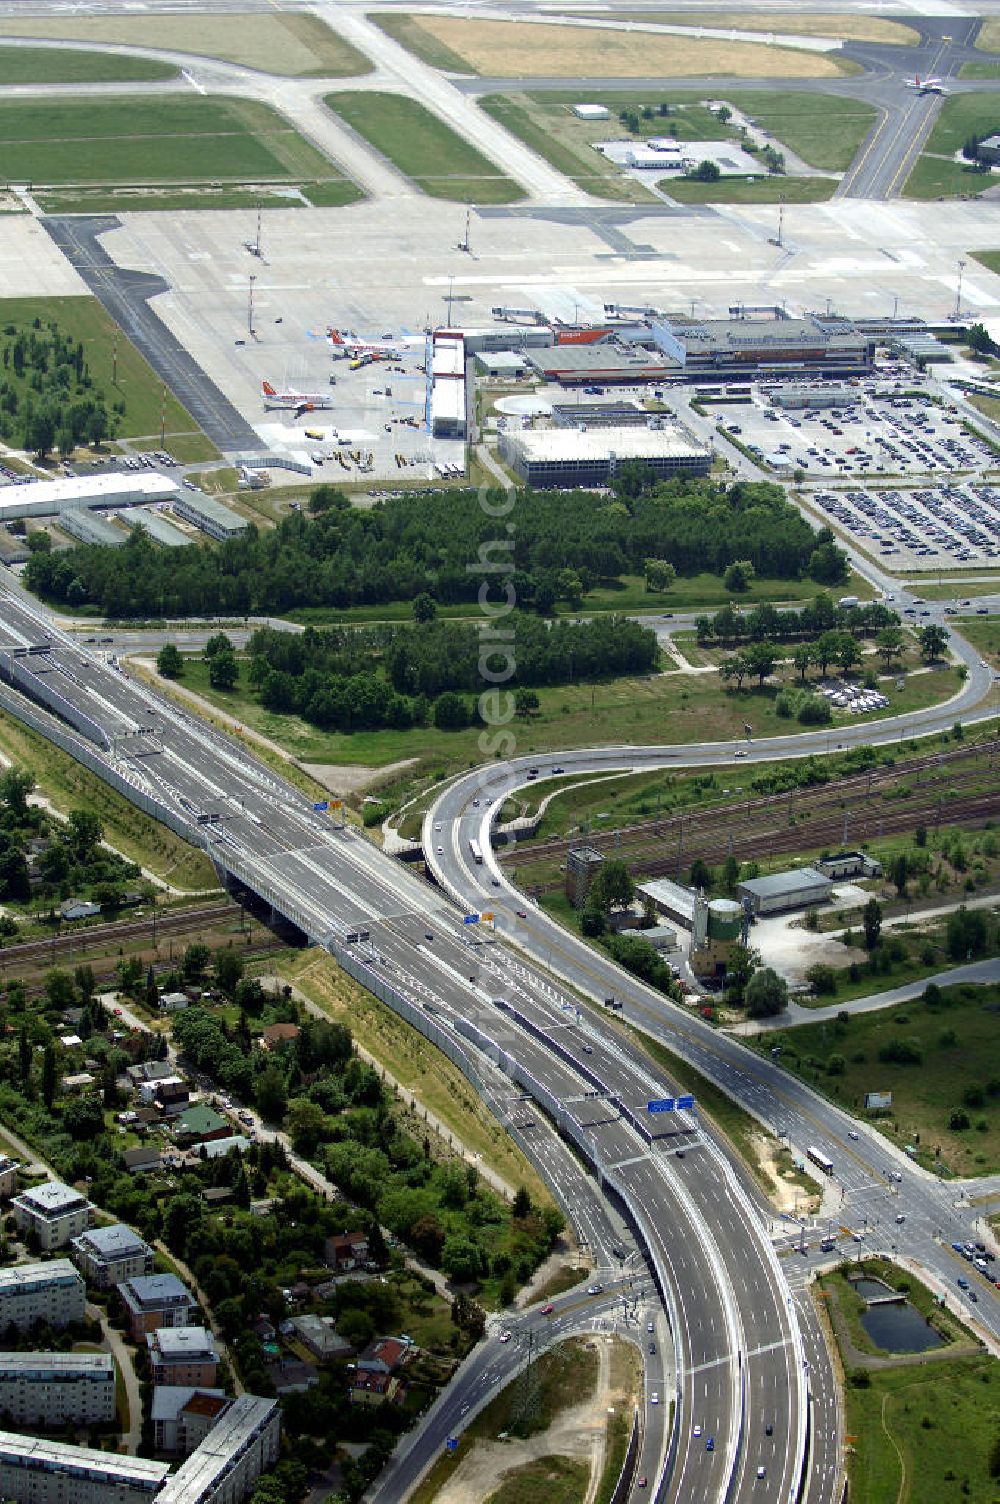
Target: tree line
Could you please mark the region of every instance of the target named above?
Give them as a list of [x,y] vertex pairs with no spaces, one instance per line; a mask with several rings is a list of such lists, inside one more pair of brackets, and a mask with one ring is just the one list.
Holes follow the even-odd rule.
[[658,482],[640,466],[623,466],[616,495],[518,492],[511,507],[499,491],[495,501],[504,507],[502,526],[482,507],[477,491],[410,493],[361,511],[329,485],[313,492],[308,514],[292,513],[266,533],[252,527],[237,540],[165,552],[138,529],[121,548],[84,544],[56,554],[33,554],[24,571],[27,586],[46,599],[78,607],[89,604],[115,619],[162,615],[284,613],[302,607],[348,607],[414,600],[424,592],[443,605],[477,602],[484,580],[510,593],[521,608],[549,615],[561,599],[574,610],[591,589],[642,573],[649,557],[669,562],[679,574],[722,573],[734,561],[746,561],[759,576],[793,579],[808,575],[826,585],[842,579],[846,560],[831,541],[814,532],[777,486],[762,482],[718,483],[706,477]]

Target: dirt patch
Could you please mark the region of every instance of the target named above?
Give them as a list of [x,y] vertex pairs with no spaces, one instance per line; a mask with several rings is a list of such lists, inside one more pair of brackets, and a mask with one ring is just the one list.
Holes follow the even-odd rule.
[[513,1438],[503,1442],[478,1438],[452,1476],[435,1496],[435,1504],[480,1504],[495,1490],[499,1477],[511,1471],[553,1456],[565,1457],[586,1464],[593,1478],[603,1454],[606,1413],[611,1393],[610,1382],[609,1344],[603,1340],[599,1346],[600,1365],[595,1390],[581,1404],[559,1411],[548,1428],[525,1440]]
[[745,78],[793,77],[826,78],[842,76],[843,70],[831,56],[748,42],[726,42],[677,36],[541,24],[454,19],[437,16],[420,16],[418,27],[463,57],[474,71],[487,75],[507,77],[664,77],[735,76]]
[[416,765],[417,758],[401,760],[378,768],[364,765],[348,765],[301,763],[302,768],[322,786],[332,792],[340,794],[351,794],[374,787],[382,787],[399,773]]
[[349,76],[370,71],[368,60],[328,28],[317,16],[266,13],[213,15],[188,12],[183,15],[9,19],[0,19],[0,35],[86,42],[115,43],[142,48],[163,49],[221,60],[283,76]]
[[[752,1134],[750,1140],[750,1145],[762,1173],[770,1184],[769,1198],[777,1211],[795,1213],[803,1194],[802,1184],[793,1170],[784,1167],[779,1163],[776,1151],[778,1147],[776,1141],[762,1134]],[[818,1193],[813,1196],[809,1210],[815,1210],[821,1201]]]

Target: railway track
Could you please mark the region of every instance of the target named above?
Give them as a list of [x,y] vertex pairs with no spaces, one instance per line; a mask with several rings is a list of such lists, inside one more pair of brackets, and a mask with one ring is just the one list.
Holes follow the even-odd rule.
[[[822,786],[742,799],[737,803],[687,810],[614,831],[589,833],[586,844],[626,862],[634,873],[649,876],[680,875],[697,858],[713,865],[731,855],[740,860],[758,859],[786,852],[874,840],[924,824],[932,829],[943,823],[976,824],[1000,815],[1000,786],[961,792],[964,785],[981,784],[996,762],[996,743],[910,761]],[[503,849],[498,853],[504,866],[517,866],[522,878],[530,882],[530,869],[563,862],[569,849],[581,840],[577,837]],[[537,883],[540,892],[558,887],[558,878]],[[946,774],[947,782],[927,776],[933,771]],[[911,787],[908,797],[899,798],[900,785]]]
[[170,912],[146,918],[58,931],[47,937],[20,942],[0,948],[0,957],[4,966],[9,968],[21,962],[32,963],[66,954],[81,955],[89,949],[116,948],[124,943],[146,935],[174,934],[178,932],[195,931],[229,917],[236,917],[241,911],[238,904],[221,903],[203,907]]

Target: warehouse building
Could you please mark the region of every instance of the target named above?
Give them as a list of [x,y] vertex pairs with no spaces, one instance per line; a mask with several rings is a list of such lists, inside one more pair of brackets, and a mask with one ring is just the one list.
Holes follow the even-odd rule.
[[61,1259],[0,1269],[0,1332],[12,1326],[24,1331],[39,1322],[57,1328],[85,1320],[86,1288],[81,1276],[68,1259]]
[[707,474],[712,466],[713,453],[677,424],[666,424],[656,429],[622,427],[592,430],[550,429],[506,431],[501,435],[500,454],[526,484],[537,489],[604,486],[611,482],[622,464],[639,461],[658,476]]
[[225,541],[245,533],[249,525],[246,519],[240,516],[228,507],[199,491],[184,491],[178,493],[172,502],[172,509],[180,518],[193,524],[218,541]]
[[864,851],[845,851],[822,857],[814,863],[815,868],[821,875],[835,881],[856,877],[868,879],[881,877],[883,873],[883,864]]
[[83,508],[67,508],[60,512],[56,520],[59,527],[65,533],[83,543],[107,546],[123,546],[128,536],[119,528],[109,521]]
[[0,1412],[17,1426],[38,1426],[49,1429],[65,1426],[106,1425],[114,1421],[116,1412],[116,1372],[111,1354],[60,1352],[0,1352]]
[[462,439],[466,437],[467,411],[465,382],[449,379],[433,382],[431,397],[431,427],[433,436]]
[[636,401],[628,401],[603,403],[597,402],[589,403],[579,402],[554,404],[550,412],[556,426],[581,428],[602,427],[649,426],[655,415]]
[[90,1226],[93,1210],[91,1203],[76,1190],[58,1181],[49,1181],[25,1191],[11,1202],[11,1206],[17,1228],[21,1233],[34,1235],[41,1250],[47,1251],[63,1246]]
[[71,1247],[73,1256],[84,1277],[98,1288],[105,1289],[118,1285],[124,1280],[152,1273],[154,1256],[152,1248],[131,1228],[124,1224],[114,1224],[109,1226],[96,1227],[72,1240]]
[[755,916],[764,916],[807,907],[828,900],[833,886],[832,881],[814,869],[809,867],[742,881],[738,884],[737,892],[741,900],[747,900]]
[[140,528],[148,534],[153,541],[163,546],[171,548],[190,546],[192,539],[168,521],[157,512],[149,508],[131,508],[123,510],[119,515],[121,522],[129,528]]
[[169,1473],[168,1463],[70,1445],[4,1431],[0,1433],[0,1496],[17,1504],[148,1504],[157,1495]]
[[476,368],[479,375],[497,379],[521,379],[529,368],[529,364],[525,356],[517,351],[506,350],[486,351],[476,353]]
[[0,487],[0,521],[33,516],[56,516],[66,508],[98,508],[148,504],[172,500],[179,489],[175,481],[158,473],[125,471],[81,477],[28,481],[22,484]]
[[855,390],[840,384],[816,385],[806,385],[798,383],[789,383],[778,388],[770,397],[771,404],[775,407],[792,410],[807,409],[811,410],[851,405],[858,398]]

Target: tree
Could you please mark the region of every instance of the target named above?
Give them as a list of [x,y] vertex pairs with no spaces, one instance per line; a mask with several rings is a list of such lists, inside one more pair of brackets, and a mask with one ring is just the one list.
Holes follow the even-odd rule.
[[755,949],[743,944],[737,944],[731,947],[727,970],[727,977],[735,1002],[740,1005],[745,999],[747,987],[761,961],[760,953]]
[[806,673],[814,660],[813,647],[807,643],[801,643],[794,648],[792,662],[803,683],[805,682]]
[[837,649],[836,660],[842,671],[847,672],[860,664],[862,657],[861,650],[855,638],[849,632],[840,634],[841,639]]
[[77,862],[84,864],[91,862],[96,854],[96,850],[103,838],[103,829],[98,817],[93,811],[86,809],[72,809],[67,818],[67,831],[68,843]]
[[452,691],[448,691],[438,696],[434,703],[433,712],[434,725],[437,729],[450,730],[464,729],[469,723],[469,711],[466,701],[458,694]]
[[515,1220],[523,1220],[530,1214],[532,1207],[530,1195],[524,1187],[519,1187],[515,1194],[512,1204],[512,1215]]
[[932,623],[922,628],[919,634],[920,653],[926,662],[930,662],[940,659],[947,649],[948,639],[947,631],[940,625]]
[[434,621],[437,615],[437,603],[428,592],[424,591],[417,595],[413,601],[412,610],[413,619],[416,623],[421,624]]
[[849,560],[847,554],[831,540],[819,543],[810,555],[807,565],[807,572],[810,578],[818,583],[830,585],[842,583],[847,579],[849,570]]
[[740,654],[726,658],[719,664],[719,674],[723,682],[735,681],[738,690],[742,689],[744,679],[751,670],[750,665],[746,657]]
[[655,593],[665,593],[672,589],[676,581],[677,571],[673,564],[666,560],[654,558],[647,558],[644,562],[645,587],[648,592]]
[[288,1104],[285,1075],[277,1065],[270,1065],[258,1076],[255,1087],[255,1096],[258,1109],[262,1117],[268,1122],[279,1123],[284,1119]]
[[705,159],[688,175],[698,181],[711,183],[719,180],[721,173],[719,166],[710,159]]
[[727,590],[735,592],[743,592],[748,590],[756,576],[756,571],[752,562],[748,560],[736,560],[729,564],[723,575],[723,585]]
[[891,878],[897,890],[897,894],[902,897],[905,891],[909,874],[909,867],[908,858],[906,852],[900,852],[894,858],[891,865]]
[[448,1277],[460,1284],[471,1283],[477,1279],[481,1268],[481,1257],[478,1245],[465,1234],[456,1233],[446,1238],[442,1247],[440,1257],[441,1268]]
[[765,968],[754,973],[747,984],[745,995],[746,1007],[750,1017],[772,1017],[783,1011],[787,1005],[788,995],[788,984],[771,968]]
[[689,884],[692,888],[710,890],[714,880],[714,875],[710,867],[700,858],[696,858],[692,864],[689,875]]
[[243,976],[244,969],[242,954],[238,951],[227,947],[216,954],[214,965],[216,983],[226,995],[232,995]]
[[104,1131],[104,1110],[101,1098],[95,1095],[86,1095],[69,1101],[63,1110],[63,1126],[72,1138],[81,1141],[95,1138]]
[[[970,349],[978,353],[991,356],[995,356],[1000,353],[1000,349],[991,337],[985,327],[980,321],[970,326],[967,336],[967,343]],[[975,146],[978,152],[978,141]]]
[[528,720],[533,713],[539,709],[540,703],[538,694],[533,690],[525,688],[518,688],[514,695],[516,716]]
[[902,654],[904,645],[904,638],[902,630],[897,626],[887,626],[878,633],[875,640],[877,650],[884,660],[886,671],[890,670],[893,659],[897,658]]
[[863,922],[866,948],[870,951],[874,950],[878,943],[882,924],[882,908],[876,897],[871,896],[863,909]]
[[231,650],[221,650],[209,659],[209,683],[212,688],[220,691],[227,692],[231,691],[235,686],[239,677],[239,668],[235,653]]
[[829,630],[822,633],[813,646],[813,652],[814,660],[820,668],[822,674],[825,675],[830,661],[836,659],[841,648],[843,634],[835,630]]
[[209,637],[205,645],[204,656],[209,660],[220,653],[227,652],[232,653],[234,649],[233,643],[225,632],[218,632]]
[[211,956],[211,952],[208,946],[202,943],[196,942],[188,946],[185,951],[181,963],[182,975],[186,981],[195,981],[200,979],[207,969]]
[[15,765],[0,774],[0,802],[13,817],[16,823],[21,824],[26,820],[28,813],[28,798],[35,786],[34,777],[26,770]]
[[177,679],[183,672],[183,658],[178,648],[172,643],[167,643],[162,647],[157,655],[156,662],[157,670],[161,676],[172,679]]
[[971,959],[983,953],[987,947],[989,936],[989,927],[984,913],[980,910],[969,910],[964,905],[948,916],[947,927],[947,945],[949,956],[956,961]]
[[55,1096],[56,1078],[56,1067],[55,1052],[51,1042],[46,1044],[43,1052],[42,1067],[42,1097],[46,1108],[51,1110]]
[[725,125],[732,119],[732,112],[729,106],[722,104],[716,111],[716,117],[719,123]]
[[763,687],[764,679],[773,672],[778,658],[778,651],[774,643],[764,642],[754,642],[749,645],[742,656],[749,672],[757,675],[760,687]]
[[588,893],[587,907],[596,909],[606,916],[612,908],[626,908],[633,901],[635,894],[635,885],[626,864],[619,860],[610,860],[603,863]]
[[722,869],[722,884],[725,891],[730,894],[734,894],[739,878],[739,862],[731,852],[725,859]]

